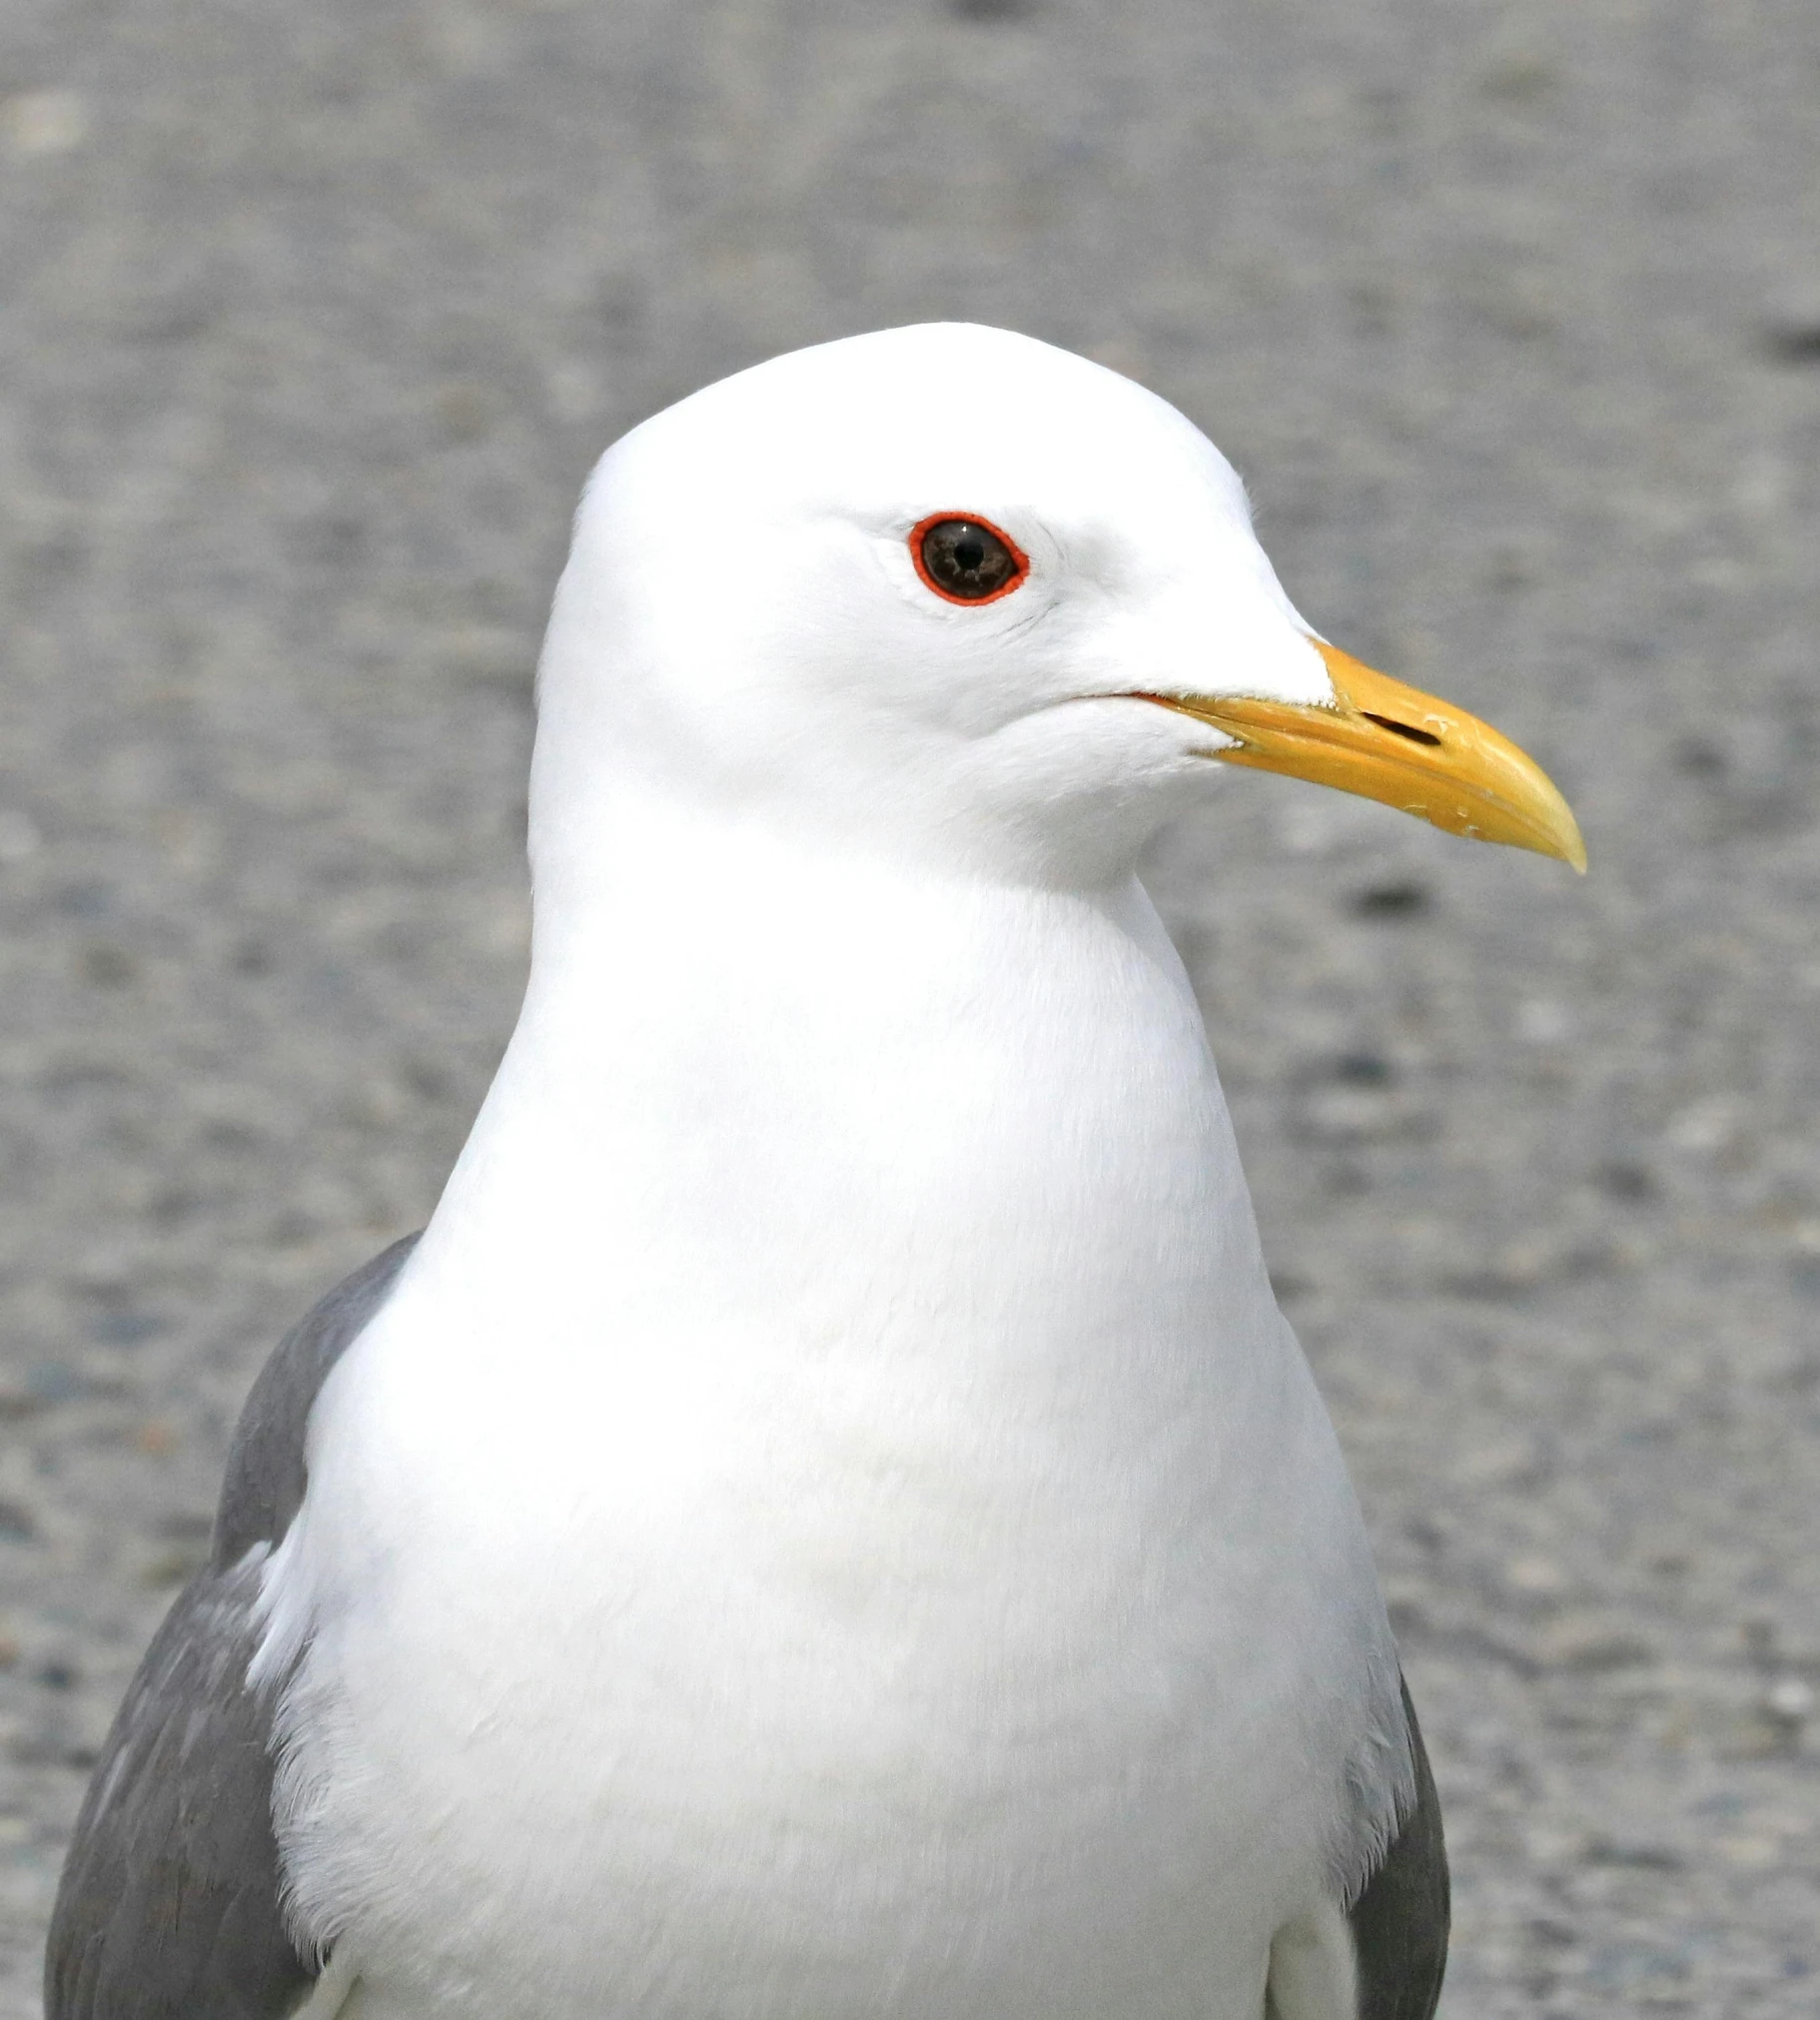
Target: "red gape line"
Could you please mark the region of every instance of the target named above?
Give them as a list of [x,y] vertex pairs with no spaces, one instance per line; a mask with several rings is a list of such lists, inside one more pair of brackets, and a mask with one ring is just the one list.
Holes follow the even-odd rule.
[[[915,569],[925,585],[944,600],[966,607],[981,607],[1012,593],[1021,586],[1028,573],[1029,557],[1013,538],[994,522],[977,513],[960,510],[946,509],[927,514],[909,531],[908,542]],[[1017,571],[1000,587],[983,596],[967,597],[954,595],[934,580],[923,559],[922,547],[926,535],[934,526],[951,521],[962,521],[979,526],[995,535],[1012,555]]]

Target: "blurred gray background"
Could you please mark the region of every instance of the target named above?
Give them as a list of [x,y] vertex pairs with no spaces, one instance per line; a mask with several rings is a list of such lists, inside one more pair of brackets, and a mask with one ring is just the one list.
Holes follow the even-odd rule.
[[87,1765],[148,1631],[204,1545],[224,1440],[253,1370],[293,1315],[432,1205],[513,1017],[526,940],[520,850],[532,659],[578,482],[614,434],[702,381],[803,341],[938,315],[1003,322],[1091,353],[1184,406],[1246,472],[1286,584],[1312,619],[1360,655],[1488,714],[1551,768],[1584,819],[1593,873],[1454,842],[1382,810],[1251,774],[1159,849],[1152,879],[1202,987],[1284,1299],[1320,1371],[1361,1485],[1445,1802],[1458,1888],[1450,2016],[1811,2015],[1820,2005],[1820,9],[1798,0],[10,0],[0,20],[0,2017],[34,2015],[40,1934]]

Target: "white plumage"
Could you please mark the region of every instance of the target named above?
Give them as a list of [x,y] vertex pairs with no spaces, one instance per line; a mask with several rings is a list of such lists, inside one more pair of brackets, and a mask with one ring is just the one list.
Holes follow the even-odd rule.
[[[1343,1908],[1411,1800],[1397,1669],[1355,1499],[1307,1366],[1273,1300],[1212,1059],[1187,978],[1133,870],[1144,839],[1227,772],[1204,761],[1231,739],[1156,695],[1332,701],[1328,667],[1253,538],[1240,485],[1219,453],[1164,403],[1103,369],[1005,333],[938,326],[851,340],[743,373],[645,424],[605,457],[585,496],[543,657],[530,815],[536,931],[523,1016],[448,1192],[390,1301],[332,1374],[311,1420],[304,1510],[266,1566],[260,1679],[284,1687],[277,1817],[295,1927],[334,1955],[310,2013],[437,2020],[1260,2020],[1274,1940],[1283,2020],[1341,2020],[1354,1999]],[[968,605],[931,593],[906,536],[941,510],[990,521],[1029,556],[1018,593]]]

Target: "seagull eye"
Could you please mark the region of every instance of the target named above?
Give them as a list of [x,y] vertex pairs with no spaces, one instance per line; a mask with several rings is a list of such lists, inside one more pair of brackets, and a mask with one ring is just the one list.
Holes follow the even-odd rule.
[[1028,569],[1028,558],[1006,534],[985,520],[951,514],[935,514],[916,525],[908,541],[920,576],[929,587],[947,600],[974,603],[989,601],[1018,587]]

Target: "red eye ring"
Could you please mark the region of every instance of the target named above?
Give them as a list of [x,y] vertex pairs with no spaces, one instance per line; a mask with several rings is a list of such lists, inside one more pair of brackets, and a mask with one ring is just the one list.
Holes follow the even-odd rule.
[[[993,522],[976,513],[946,510],[928,514],[911,529],[907,541],[915,568],[924,585],[944,600],[965,606],[977,606],[997,600],[1017,590],[1029,572],[1029,557],[1011,536]],[[956,554],[964,559],[968,545],[985,548],[978,559],[958,568],[953,564]],[[1010,571],[1002,580],[992,580],[997,568],[1008,566]],[[937,577],[938,566],[948,574],[947,582]],[[937,540],[937,534],[954,535],[950,540]]]

